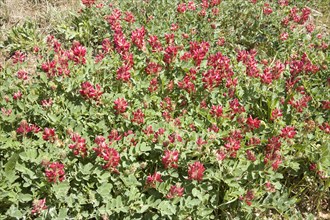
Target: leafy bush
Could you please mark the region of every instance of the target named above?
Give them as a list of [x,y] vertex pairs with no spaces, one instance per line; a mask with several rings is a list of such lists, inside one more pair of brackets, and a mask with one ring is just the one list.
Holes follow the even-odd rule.
[[91,0],[83,0],[84,8],[70,20],[59,26],[56,36],[48,36],[31,50],[27,48],[16,52],[0,69],[1,116],[0,137],[1,170],[0,195],[0,214],[1,218],[74,219],[223,219],[242,218],[246,219],[265,218],[270,215],[294,219],[312,217],[316,212],[329,210],[330,162],[330,119],[329,36],[314,25],[312,10],[304,3],[256,1],[207,0],[183,2],[162,0],[106,2],[102,3]]

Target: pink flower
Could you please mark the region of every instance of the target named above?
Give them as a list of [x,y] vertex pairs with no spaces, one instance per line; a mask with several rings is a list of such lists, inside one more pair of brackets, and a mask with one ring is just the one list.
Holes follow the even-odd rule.
[[260,123],[261,121],[256,118],[254,120],[251,115],[250,115],[247,120],[247,124],[251,130],[258,129],[260,125]]
[[127,82],[131,79],[130,70],[133,68],[129,65],[125,65],[126,64],[122,65],[122,66],[118,68],[117,73],[116,79],[119,80],[124,81],[122,82]]
[[20,90],[18,91],[17,92],[13,94],[13,98],[14,100],[18,100],[22,98],[22,94]]
[[186,4],[184,3],[180,3],[177,7],[177,12],[180,13],[184,13],[185,12],[187,8],[186,9]]
[[57,139],[56,138],[55,129],[53,128],[45,128],[43,134],[43,140],[53,142]]
[[149,62],[145,70],[148,75],[155,74],[159,73],[162,69],[161,65],[157,64],[158,63]]
[[139,109],[135,111],[131,114],[133,114],[133,119],[132,117],[131,122],[134,122],[138,124],[143,124],[144,122],[144,116],[145,116],[141,109]]
[[278,4],[283,7],[284,6],[288,6],[289,2],[289,0],[278,0]]
[[1,108],[2,114],[5,116],[10,116],[12,112],[12,109],[9,109]]
[[287,32],[283,32],[285,33],[281,33],[280,38],[280,40],[284,41],[288,39],[289,35]]
[[281,137],[284,138],[294,138],[294,136],[298,133],[294,130],[296,129],[292,126],[287,126],[281,130]]
[[24,53],[20,51],[16,51],[15,54],[10,58],[12,59],[14,64],[19,63],[23,63],[26,59],[26,54],[24,54]]
[[198,147],[199,148],[200,148],[204,145],[207,144],[207,141],[202,139],[201,137],[198,137],[197,141],[196,142],[196,143]]
[[150,35],[148,40],[147,40],[149,43],[152,49],[152,52],[158,52],[163,50],[161,43],[158,39],[158,37],[154,35]]
[[110,144],[115,141],[120,141],[122,139],[122,135],[120,135],[118,131],[114,129],[112,130],[111,131],[108,137]]
[[268,181],[265,183],[265,187],[268,192],[275,192],[276,190],[274,185]]
[[274,120],[282,116],[282,111],[279,109],[278,108],[274,109],[271,113],[271,120]]
[[114,109],[115,109],[117,114],[120,114],[126,112],[128,105],[127,101],[123,98],[119,98],[115,100],[114,103],[115,104]]
[[125,11],[125,16],[124,20],[129,23],[134,23],[135,22],[135,18],[133,14],[133,13],[127,11],[126,13]]
[[46,205],[46,198],[39,200],[34,200],[33,203],[33,207],[31,213],[32,215],[39,214],[40,214],[42,210],[44,210],[48,208]]
[[258,145],[262,142],[261,141],[260,139],[256,137],[251,137],[253,138],[250,138],[248,142],[248,146]]
[[150,186],[151,187],[155,188],[157,182],[163,182],[163,180],[161,178],[161,174],[157,172],[156,172],[153,174],[148,176],[146,180],[146,184]]
[[257,159],[256,158],[254,152],[250,150],[248,150],[247,149],[246,154],[247,159],[253,162]]
[[21,121],[20,125],[17,129],[16,131],[18,134],[22,134],[25,135],[31,132],[36,133],[38,133],[40,130],[41,129],[37,126],[33,124],[28,124],[27,121],[23,120],[24,121]]
[[264,4],[263,13],[266,15],[268,15],[272,13],[273,11],[271,7],[270,7],[268,3],[266,3]]
[[45,108],[48,108],[52,106],[53,102],[51,98],[47,99],[41,101],[41,105]]
[[145,48],[145,42],[144,38],[145,36],[145,32],[146,32],[144,27],[140,27],[142,28],[138,28],[132,31],[132,34],[131,39],[134,45],[135,44],[140,50],[144,50]]
[[171,199],[175,197],[182,197],[184,192],[184,188],[182,187],[180,187],[176,185],[172,185],[169,192],[166,196],[166,198]]
[[86,140],[83,138],[77,133],[72,133],[71,135],[71,139],[74,143],[69,145],[69,148],[73,150],[73,154],[77,156],[78,155],[80,154],[83,157],[85,157],[87,154]]
[[117,168],[120,162],[120,156],[117,150],[113,148],[109,148],[107,144],[105,142],[105,138],[102,136],[97,136],[94,142],[99,146],[94,148],[93,149],[98,157],[102,158],[107,163],[102,167],[105,169],[109,169],[112,171],[118,172],[116,168]]
[[85,59],[86,53],[86,48],[84,46],[80,45],[80,43],[76,41],[74,41],[69,55],[68,56],[69,59],[75,62],[75,64],[86,64],[86,57]]
[[314,31],[315,27],[313,24],[308,24],[307,26],[306,24],[306,29],[308,33],[312,33]]
[[47,178],[47,181],[51,183],[56,183],[57,181],[61,182],[65,179],[65,175],[64,166],[62,163],[56,162],[52,162],[54,163],[49,164],[46,170],[45,169],[45,174]]
[[19,70],[17,73],[17,78],[24,80],[27,80],[28,78],[28,73],[27,72],[23,70]]
[[194,1],[189,1],[188,4],[188,9],[192,11],[195,11],[196,9],[196,5]]
[[99,101],[103,93],[99,84],[96,84],[95,88],[90,82],[87,81],[81,84],[81,90],[79,91],[82,96],[87,99],[92,99],[96,101]]
[[318,127],[325,132],[325,133],[330,134],[330,124],[326,122],[325,122],[320,126]]
[[229,102],[230,106],[231,109],[233,114],[239,114],[243,112],[245,112],[245,110],[244,106],[243,106],[240,104],[238,99],[236,98],[234,99]]
[[165,168],[166,169],[170,167],[174,168],[178,168],[178,163],[177,165],[179,158],[179,151],[175,150],[176,151],[165,150],[164,155],[162,158],[162,162]]
[[202,181],[204,174],[205,169],[203,164],[198,161],[194,162],[194,163],[189,165],[188,170],[188,175],[190,180],[193,180]]
[[226,153],[224,149],[219,149],[218,151],[217,149],[216,155],[216,159],[219,161],[223,161],[226,157]]
[[246,203],[249,207],[250,206],[252,205],[252,201],[254,198],[254,192],[252,190],[248,190],[245,195],[243,199]]
[[82,4],[83,4],[87,7],[91,7],[94,3],[95,5],[95,0],[82,0]]
[[218,105],[219,106],[212,105],[210,112],[211,115],[216,117],[218,118],[222,116],[223,112],[222,106]]

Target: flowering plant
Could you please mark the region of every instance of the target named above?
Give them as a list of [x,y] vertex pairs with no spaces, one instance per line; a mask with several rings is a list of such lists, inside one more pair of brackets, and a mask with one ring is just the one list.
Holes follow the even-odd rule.
[[1,120],[0,125],[0,191],[0,218],[79,219],[220,219],[240,218],[244,219],[267,218],[271,213],[283,218],[305,218],[328,210],[330,178],[330,120],[329,35],[321,29],[311,8],[315,7],[311,1],[306,2],[253,0],[137,1],[118,1],[82,0],[82,10],[58,28],[55,35],[46,36],[37,49],[23,48],[19,51],[13,51],[11,58],[0,65]]

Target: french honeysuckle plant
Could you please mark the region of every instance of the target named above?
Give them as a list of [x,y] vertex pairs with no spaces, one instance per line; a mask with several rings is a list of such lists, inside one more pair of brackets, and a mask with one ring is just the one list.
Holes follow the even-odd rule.
[[320,212],[329,212],[330,162],[330,108],[329,35],[314,22],[313,5],[310,1],[220,0],[185,1],[171,0],[110,1],[82,0],[82,9],[69,20],[60,25],[54,35],[45,36],[44,40],[34,47],[13,51],[12,56],[0,68],[1,119],[0,124],[0,217],[6,219],[230,219],[282,218],[287,219],[312,218]]

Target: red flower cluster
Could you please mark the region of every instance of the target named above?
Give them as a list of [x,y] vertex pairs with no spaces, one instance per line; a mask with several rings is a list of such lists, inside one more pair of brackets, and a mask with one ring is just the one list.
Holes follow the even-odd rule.
[[260,123],[261,121],[256,118],[253,119],[251,115],[250,115],[247,120],[247,124],[248,126],[251,130],[258,129],[260,125]]
[[27,72],[23,70],[19,70],[17,73],[17,78],[24,80],[27,80],[28,78],[28,73]]
[[240,148],[241,146],[241,142],[242,138],[241,131],[237,130],[234,131],[233,130],[229,136],[224,138],[224,140],[227,142],[224,145],[224,146],[229,154],[230,154],[230,157],[235,158],[237,156],[237,152]]
[[22,121],[21,121],[20,125],[17,129],[16,131],[19,135],[20,134],[26,135],[31,132],[36,133],[38,133],[40,130],[40,128],[34,124],[29,124],[24,120]]
[[184,188],[176,185],[172,185],[169,192],[166,196],[166,198],[171,199],[177,197],[182,197],[184,192]]
[[318,127],[325,132],[325,133],[330,134],[330,124],[326,122],[325,122],[320,126]]
[[54,58],[50,61],[43,63],[41,67],[42,70],[47,73],[48,77],[53,77],[57,76],[70,75],[69,62],[70,60],[74,62],[76,65],[79,64],[85,64],[86,62],[86,57],[85,59],[86,52],[86,48],[82,46],[79,42],[75,41],[72,46],[70,50],[65,50],[61,47],[61,43],[53,36],[49,36],[47,39],[48,46],[53,48],[54,54],[55,52]]
[[162,44],[161,43],[156,35],[150,35],[148,39],[148,41],[152,49],[152,52],[159,52],[163,50]]
[[239,51],[237,55],[237,61],[240,62],[242,61],[243,63],[246,67],[246,74],[251,77],[253,77],[255,78],[259,76],[259,70],[257,67],[257,59],[256,61],[255,57],[257,53],[255,50],[251,50],[249,51],[241,50],[243,51]]
[[19,63],[23,63],[26,59],[26,54],[22,53],[24,52],[19,51],[15,51],[14,55],[10,58],[12,59],[14,64]]
[[123,98],[119,98],[115,100],[114,103],[115,104],[114,109],[115,109],[117,114],[120,114],[126,112],[126,110],[128,106],[128,105],[127,101]]
[[73,45],[69,54],[69,59],[75,62],[75,64],[86,64],[86,57],[85,59],[86,53],[86,48],[79,43],[80,42],[75,41],[73,44]]
[[154,173],[154,174],[147,176],[146,183],[149,186],[154,188],[156,187],[156,183],[159,182],[159,183],[164,181],[161,178],[161,174],[157,172]]
[[69,145],[69,148],[73,150],[74,155],[76,155],[76,156],[80,154],[83,157],[85,157],[87,154],[86,140],[83,138],[77,133],[71,133],[71,139],[74,143]]
[[91,7],[94,3],[95,5],[95,0],[82,0],[82,4],[83,4],[87,7]]
[[176,46],[171,45],[169,46],[165,49],[164,59],[163,57],[163,59],[165,63],[169,65],[169,64],[173,62],[178,52],[178,47]]
[[53,103],[52,99],[50,97],[49,99],[45,99],[41,101],[41,105],[45,108],[51,107]]
[[53,128],[45,128],[43,134],[43,140],[52,142],[53,143],[56,139],[55,129]]
[[239,199],[246,202],[247,205],[250,206],[252,205],[252,201],[254,198],[254,194],[252,190],[248,190],[243,198],[243,196],[239,196],[241,197]]
[[13,94],[13,98],[14,100],[18,100],[22,98],[22,94],[20,90],[18,91],[17,92]]
[[215,106],[217,105],[212,105],[210,112],[211,115],[217,118],[220,118],[221,117],[223,113],[223,109],[221,105]]
[[144,122],[144,116],[145,116],[141,109],[139,109],[135,111],[131,114],[133,114],[133,118],[131,120],[132,123],[143,124]]
[[202,181],[204,174],[205,169],[203,164],[201,162],[198,161],[194,162],[195,163],[189,165],[188,170],[188,177],[191,181],[192,180]]
[[34,200],[32,206],[33,204],[33,207],[31,211],[32,216],[33,215],[40,214],[42,210],[46,210],[48,207],[46,205],[46,198],[39,200]]
[[273,11],[269,4],[267,3],[265,3],[263,9],[263,14],[268,15],[272,13]]
[[245,110],[244,106],[240,104],[238,99],[236,98],[232,100],[229,103],[233,115],[235,114],[239,114],[245,112]]
[[281,134],[280,136],[285,139],[288,138],[292,139],[297,133],[295,130],[296,129],[292,126],[287,126],[281,130]]
[[266,147],[264,162],[266,164],[270,162],[272,163],[272,166],[273,170],[277,170],[280,164],[282,163],[280,151],[281,146],[280,137],[276,136],[273,137],[268,139],[268,143]]
[[45,174],[47,178],[47,181],[51,183],[61,182],[65,179],[65,175],[64,166],[62,163],[56,162],[52,162],[54,163],[49,164],[46,170],[45,169]]
[[174,151],[166,150],[165,149],[164,156],[162,158],[162,162],[165,168],[166,169],[170,167],[174,168],[178,168],[178,163],[177,165],[179,158],[179,151],[175,150]]
[[191,93],[195,92],[195,86],[194,82],[196,79],[196,75],[197,71],[194,69],[190,69],[188,73],[186,73],[186,75],[183,79],[183,80],[178,82],[178,87],[185,90],[189,93]]
[[125,16],[124,20],[129,23],[134,23],[135,22],[135,18],[133,14],[133,13],[127,11],[126,13],[125,11]]
[[87,81],[81,84],[81,90],[79,91],[82,96],[87,99],[92,99],[96,101],[99,101],[103,93],[99,84],[96,84],[95,89],[93,86],[90,82]]
[[6,116],[10,116],[12,112],[12,109],[6,109],[2,107],[1,110],[3,115]]
[[161,71],[162,70],[162,66],[158,64],[153,62],[149,62],[147,65],[147,66],[145,70],[148,75],[155,74],[155,75]]
[[140,27],[142,28],[138,28],[132,31],[132,34],[131,39],[133,43],[134,44],[141,50],[145,50],[145,39],[144,41],[145,33],[146,32],[144,27]]
[[290,19],[297,23],[302,24],[303,24],[308,20],[310,13],[311,15],[311,10],[309,8],[305,7],[301,10],[301,14],[299,17],[298,13],[298,9],[297,7],[293,7],[290,11]]
[[102,166],[104,170],[105,169],[110,169],[111,171],[118,172],[118,170],[116,169],[120,162],[120,156],[118,152],[118,151],[113,148],[110,148],[107,143],[106,145],[105,139],[106,140],[103,136],[97,136],[94,142],[99,146],[94,148],[93,149],[98,157],[102,158],[105,162],[106,160],[106,164]]
[[246,153],[246,158],[251,161],[254,162],[256,159],[254,152],[250,150],[247,150]]
[[215,87],[219,86],[222,82],[224,78],[225,79],[229,82],[234,73],[230,65],[230,59],[226,56],[223,55],[219,52],[215,54],[211,54],[208,58],[207,66],[212,67],[204,73],[202,75],[202,79],[204,86],[204,88],[211,90]]

